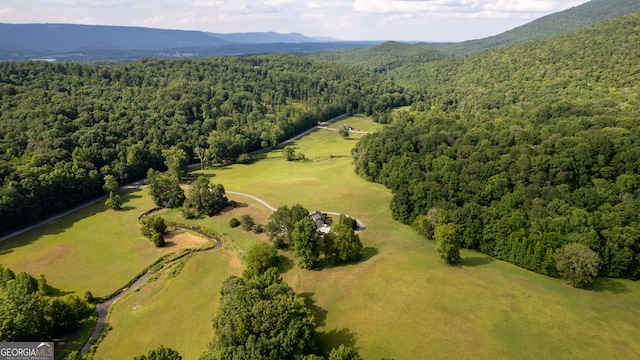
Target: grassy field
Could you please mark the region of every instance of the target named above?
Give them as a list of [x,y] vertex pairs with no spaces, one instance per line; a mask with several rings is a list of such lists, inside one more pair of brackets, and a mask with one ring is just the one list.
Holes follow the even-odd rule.
[[[542,276],[471,251],[462,251],[462,265],[454,267],[446,266],[436,256],[433,243],[420,238],[409,228],[392,220],[389,211],[390,192],[380,185],[367,182],[354,175],[349,152],[361,135],[353,134],[346,141],[332,130],[318,130],[291,144],[311,161],[285,162],[281,149],[258,155],[252,164],[232,166],[197,172],[211,177],[212,182],[223,184],[227,190],[252,194],[277,207],[299,203],[310,210],[341,212],[361,219],[367,227],[360,235],[365,247],[365,256],[361,263],[312,271],[289,268],[283,276],[316,312],[321,349],[325,351],[340,344],[354,345],[365,359],[473,358],[478,359],[514,358],[593,359],[636,359],[640,353],[640,282],[612,279],[599,279],[589,289],[579,290],[566,286],[563,281]],[[121,213],[109,212],[99,205],[27,234],[22,239],[0,244],[0,262],[15,269],[46,274],[51,285],[66,290],[108,292],[120,286],[160,254],[137,234],[136,217],[151,206],[149,199],[138,190],[128,200],[129,210]],[[230,273],[239,273],[237,258],[231,251],[198,254],[187,262],[178,277],[163,277],[117,303],[113,310],[112,321],[114,328],[98,351],[99,358],[130,358],[160,344],[176,348],[188,359],[197,358],[212,335],[211,322],[218,297],[215,287]],[[244,252],[263,237],[228,227],[228,220],[248,212],[259,223],[265,224],[270,212],[246,197],[228,196],[245,205],[219,216],[193,221],[230,236]],[[366,118],[351,118],[341,121],[366,131]],[[162,216],[185,223],[179,211],[165,211]],[[175,327],[194,339],[190,347]],[[109,280],[113,275],[123,280]]]
[[374,132],[381,129],[385,126],[372,121],[370,117],[365,116],[361,114],[358,114],[332,123],[328,126],[329,128],[338,129],[342,127],[346,124],[348,124],[355,130],[359,131]]
[[145,190],[137,189],[124,195],[124,211],[115,212],[107,209],[99,202],[47,225],[0,243],[0,263],[11,268],[15,271],[27,271],[34,275],[45,274],[50,285],[65,292],[75,292],[82,296],[87,289],[98,297],[111,293],[127,283],[133,277],[167,251],[157,249],[139,234],[137,219],[141,213],[154,207]]
[[[561,280],[545,277],[471,251],[462,251],[463,263],[456,267],[445,266],[435,255],[434,244],[419,237],[411,229],[392,220],[388,208],[391,193],[379,185],[365,182],[353,173],[349,155],[355,140],[343,140],[333,131],[319,130],[292,144],[312,161],[305,163],[285,162],[280,151],[271,152],[252,165],[236,165],[215,171],[214,182],[223,184],[227,190],[251,193],[277,206],[299,203],[311,210],[338,211],[357,217],[366,223],[366,231],[360,234],[365,246],[365,259],[358,264],[307,272],[293,267],[284,278],[316,308],[322,349],[327,350],[342,343],[355,346],[365,358],[374,359],[383,357],[401,359],[434,358],[565,358],[637,358],[640,351],[637,335],[640,331],[640,283],[625,280],[599,279],[590,290],[579,290],[566,286]],[[358,124],[352,119],[348,119],[349,124]]]
[[218,306],[219,296],[223,281],[231,274],[241,274],[241,265],[234,251],[224,249],[194,254],[189,257],[178,275],[170,275],[177,264],[160,272],[155,280],[119,300],[112,306],[108,320],[112,328],[97,350],[94,359],[129,359],[162,345],[175,349],[186,359],[196,359],[202,354],[213,335],[212,319]]

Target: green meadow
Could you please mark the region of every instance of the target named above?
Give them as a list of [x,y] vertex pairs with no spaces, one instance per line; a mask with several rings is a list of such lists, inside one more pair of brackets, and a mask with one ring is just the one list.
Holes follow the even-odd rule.
[[106,209],[102,202],[98,202],[61,219],[0,243],[0,263],[16,271],[27,271],[34,275],[45,274],[50,285],[64,292],[74,292],[82,296],[87,289],[97,297],[108,295],[124,285],[136,275],[162,255],[167,250],[157,250],[149,242],[140,236],[137,219],[140,214],[154,206],[144,189],[137,189],[124,194],[124,211],[115,212]]
[[213,335],[212,321],[218,305],[219,295],[223,282],[229,275],[241,273],[241,263],[231,250],[221,249],[193,254],[181,264],[180,262],[160,272],[148,284],[118,300],[111,308],[108,321],[112,328],[98,348],[93,359],[126,359],[143,354],[162,345],[176,350],[186,359],[196,359],[202,354]]
[[[301,203],[306,209],[346,213],[363,221],[367,228],[360,235],[364,245],[364,258],[359,263],[309,271],[285,264],[283,276],[316,312],[321,350],[325,352],[340,344],[355,346],[365,359],[475,358],[630,359],[640,355],[640,283],[615,279],[599,279],[587,289],[573,289],[560,280],[542,276],[472,251],[463,251],[460,266],[449,266],[438,260],[433,243],[418,236],[412,229],[393,220],[389,212],[390,191],[379,184],[368,183],[354,174],[349,153],[361,135],[353,133],[347,140],[330,130],[318,130],[290,144],[310,160],[306,162],[286,162],[280,149],[255,155],[253,162],[194,172],[211,177],[211,182],[223,184],[226,190],[247,193],[258,197],[276,207]],[[45,274],[54,288],[80,292],[91,290],[97,297],[114,291],[162,254],[137,234],[137,216],[153,206],[144,189],[129,193],[124,212],[110,212],[98,204],[15,239],[0,244],[0,263],[20,271]],[[196,359],[213,335],[211,323],[217,305],[219,288],[226,275],[240,273],[239,258],[229,247],[218,250],[192,255],[176,277],[162,271],[155,281],[119,300],[113,308],[109,320],[113,328],[99,348],[95,358],[104,359],[133,357],[161,344],[175,348],[187,359]],[[163,210],[162,215],[170,220],[198,224],[228,236],[242,252],[265,237],[229,227],[229,218],[250,214],[258,223],[265,224],[271,212],[250,198],[228,194],[241,205],[216,217],[185,221],[178,210]],[[368,132],[366,124],[378,125],[365,118],[355,117],[339,121]]]
[[[460,266],[451,267],[441,262],[436,255],[434,243],[423,239],[411,229],[391,219],[389,208],[390,192],[380,185],[366,182],[355,175],[350,162],[350,151],[356,141],[342,139],[333,131],[319,130],[291,144],[306,155],[310,162],[294,163],[285,161],[281,151],[273,151],[250,165],[236,165],[205,173],[214,175],[212,181],[223,184],[227,190],[251,193],[277,207],[299,203],[311,210],[342,212],[361,219],[367,228],[360,235],[365,247],[365,258],[357,264],[312,271],[292,267],[282,276],[316,309],[322,350],[326,351],[342,343],[355,346],[364,358],[416,359],[421,358],[631,358],[640,353],[640,343],[636,340],[640,329],[640,284],[627,280],[599,279],[587,290],[570,288],[561,280],[542,276],[472,251],[462,251],[463,260]],[[347,119],[351,126],[357,127],[356,119]]]

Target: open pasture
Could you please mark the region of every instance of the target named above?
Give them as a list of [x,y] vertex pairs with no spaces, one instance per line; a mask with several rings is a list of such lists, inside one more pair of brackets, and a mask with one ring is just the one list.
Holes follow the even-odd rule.
[[417,359],[422,358],[631,358],[640,353],[637,335],[640,331],[640,284],[627,280],[599,279],[587,290],[570,288],[562,280],[545,277],[475,252],[462,250],[462,264],[454,267],[443,264],[436,255],[434,243],[421,238],[412,229],[391,219],[389,208],[390,192],[378,184],[369,183],[354,175],[350,161],[350,151],[355,142],[342,139],[328,131],[319,130],[291,144],[309,158],[328,158],[324,161],[286,162],[280,150],[271,152],[252,165],[235,165],[205,173],[215,173],[214,182],[221,183],[229,190],[250,193],[276,206],[300,203],[310,210],[337,211],[357,217],[365,223],[366,229],[361,235],[365,248],[365,257],[361,263],[312,271],[291,268],[282,276],[316,309],[322,350],[326,351],[340,344],[354,345],[365,358]]
[[52,287],[59,290],[64,294],[74,292],[81,296],[88,290],[98,297],[109,295],[124,285],[145,268],[166,253],[209,244],[205,240],[178,233],[169,233],[167,237],[167,247],[159,249],[154,247],[150,241],[141,236],[138,226],[138,216],[155,206],[148,196],[146,189],[134,189],[123,194],[124,202],[124,211],[114,211],[106,209],[102,202],[98,202],[51,223],[0,243],[0,263],[16,272],[25,271],[37,276],[43,273]]

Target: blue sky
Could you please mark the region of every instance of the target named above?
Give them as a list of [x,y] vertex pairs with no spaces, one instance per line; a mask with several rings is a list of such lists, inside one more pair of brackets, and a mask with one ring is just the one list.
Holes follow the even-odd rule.
[[294,0],[206,0],[0,0],[0,23],[64,23],[139,26],[170,29],[198,30],[225,33],[258,31],[297,32],[310,36],[328,36],[343,40],[392,40],[459,41],[480,38],[500,33],[548,14],[582,4],[589,0],[350,0],[314,0],[310,1]]

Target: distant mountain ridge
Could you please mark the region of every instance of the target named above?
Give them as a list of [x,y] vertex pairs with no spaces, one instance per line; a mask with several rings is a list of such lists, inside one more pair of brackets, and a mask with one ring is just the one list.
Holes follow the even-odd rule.
[[[292,33],[282,34],[274,32],[249,32],[245,33],[231,33],[227,34],[217,33],[207,33],[214,37],[228,42],[242,44],[254,44],[277,43],[297,43],[320,42],[327,42],[327,39],[320,39],[309,37],[299,33]],[[329,41],[338,41],[334,39]]]
[[225,45],[230,43],[199,31],[166,30],[137,27],[61,24],[0,24],[0,51],[20,52],[29,51],[36,53],[80,51],[84,50],[105,49],[137,49],[141,50],[215,46]]
[[[155,29],[151,28],[101,25],[51,24],[8,24],[0,23],[0,59],[26,59],[36,57],[60,55],[76,52],[105,53],[107,51],[114,53],[130,50],[138,52],[143,56],[156,57],[160,51],[167,54],[173,50],[186,50],[181,52],[190,54],[202,52],[193,50],[219,48],[223,55],[238,53],[252,53],[271,52],[263,46],[269,44],[297,44],[329,42],[324,39],[316,39],[297,33],[280,34],[273,32],[261,32],[220,34],[197,31]],[[248,49],[247,45],[257,45],[257,49]],[[281,52],[282,46],[275,46],[277,52]],[[319,46],[323,49],[332,48],[329,46]],[[289,47],[295,52],[295,46]],[[210,50],[205,53],[217,53]]]

